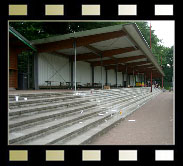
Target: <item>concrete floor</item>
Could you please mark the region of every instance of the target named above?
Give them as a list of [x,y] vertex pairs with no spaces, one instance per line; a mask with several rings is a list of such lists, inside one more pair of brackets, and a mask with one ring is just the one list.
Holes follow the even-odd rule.
[[93,145],[170,145],[174,144],[173,138],[174,139],[173,133],[174,134],[173,130],[174,126],[173,107],[173,92],[163,92],[137,110],[131,115],[124,120],[120,122],[117,126],[113,128],[106,133],[99,137],[98,137],[89,144]]

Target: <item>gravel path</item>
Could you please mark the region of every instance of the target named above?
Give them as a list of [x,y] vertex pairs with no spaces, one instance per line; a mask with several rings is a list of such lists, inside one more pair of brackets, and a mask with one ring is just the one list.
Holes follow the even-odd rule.
[[168,145],[166,144],[171,145],[173,144],[173,92],[163,92],[137,110],[131,115],[122,121],[115,127],[111,129],[111,130],[97,138],[90,143],[92,145]]

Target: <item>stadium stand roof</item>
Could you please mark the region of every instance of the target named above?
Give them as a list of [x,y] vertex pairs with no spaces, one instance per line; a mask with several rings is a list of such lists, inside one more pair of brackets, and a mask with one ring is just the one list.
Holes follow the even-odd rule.
[[128,70],[128,72],[143,73],[150,75],[151,70],[154,78],[157,77],[165,76],[165,75],[152,52],[150,48],[136,24],[131,23],[129,24],[111,26],[89,30],[51,37],[31,41],[33,45],[37,48],[38,53],[47,52],[70,58],[74,60],[74,50],[73,43],[76,42],[77,50],[77,61],[84,61],[89,63],[93,66],[105,66],[106,69],[117,69],[119,72]]

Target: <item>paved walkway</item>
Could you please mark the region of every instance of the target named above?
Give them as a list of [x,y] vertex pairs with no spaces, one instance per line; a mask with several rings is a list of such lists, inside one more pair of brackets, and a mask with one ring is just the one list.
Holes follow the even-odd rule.
[[173,144],[173,92],[163,92],[137,110],[131,115],[129,116],[124,120],[120,122],[117,126],[113,128],[109,131],[91,142],[91,145],[162,145]]

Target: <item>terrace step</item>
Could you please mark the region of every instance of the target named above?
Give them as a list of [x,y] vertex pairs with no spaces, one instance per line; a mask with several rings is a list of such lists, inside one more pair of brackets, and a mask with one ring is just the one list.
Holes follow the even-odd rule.
[[[87,120],[85,120],[81,123],[77,124],[75,124],[73,128],[73,126],[68,127],[51,134],[44,137],[44,140],[38,139],[27,144],[29,145],[36,144],[36,145],[41,143],[49,145],[54,144],[55,144],[59,145],[64,144],[65,141],[69,139],[73,139],[75,137],[79,134],[83,133],[87,131],[91,128],[96,127],[96,126],[101,124],[105,122],[105,121],[110,119],[114,117],[110,115],[112,114],[104,114],[103,116],[99,116],[93,117]],[[137,105],[133,106],[136,107],[136,106]],[[128,106],[129,108],[129,105]]]
[[[129,87],[127,91],[124,87],[120,89],[104,90],[95,90],[91,95],[91,91],[81,91],[76,93],[79,93],[70,96],[74,96],[72,100],[67,99],[63,101],[58,101],[61,103],[53,103],[54,97],[42,99],[35,99],[39,101],[42,100],[43,101],[49,100],[51,104],[44,105],[32,106],[32,108],[27,107],[28,109],[24,108],[14,109],[10,110],[9,114],[11,114],[9,121],[9,144],[31,145],[35,145],[54,144],[61,145],[65,144],[67,145],[72,144],[86,144],[92,140],[95,136],[99,135],[103,132],[110,128],[120,120],[137,109],[141,105],[145,103],[153,97],[160,93],[161,91],[157,89],[150,93],[149,88],[137,88],[133,89]],[[119,109],[122,109],[123,114],[119,116]],[[18,115],[23,110],[21,116]],[[55,99],[59,98],[63,98],[56,96]],[[24,104],[29,104],[25,102]]]
[[58,102],[63,101],[72,100],[76,98],[82,98],[79,96],[72,96],[74,95],[70,96],[56,97],[45,98],[37,99],[24,100],[14,101],[10,101],[9,104],[9,108],[12,109],[16,109],[17,107],[19,108],[23,107],[27,107],[37,105],[39,104],[40,105],[46,104],[50,102]]
[[43,123],[43,121],[47,121],[54,120],[56,118],[58,118],[64,116],[73,112],[78,111],[89,108],[93,107],[97,104],[93,103],[89,103],[82,105],[70,108],[66,109],[60,109],[54,110],[50,112],[45,112],[40,114],[36,114],[31,116],[23,117],[18,119],[14,119],[10,121],[9,122],[9,128],[11,131],[14,127],[15,130],[15,128],[28,126],[29,128],[31,125],[31,124],[35,125],[41,123]]
[[[147,100],[143,101],[139,101],[141,102],[137,103],[129,108],[128,113],[124,114],[120,116],[121,115],[116,115],[112,118],[109,119],[103,123],[84,132],[78,135],[73,138],[68,139],[65,141],[55,143],[55,145],[86,145],[92,142],[92,140],[106,132],[112,128],[118,123],[123,120],[128,116],[133,113],[133,112],[144,104],[148,102],[151,98],[147,98]],[[139,107],[136,106],[140,105],[139,106]]]
[[24,98],[34,99],[38,98],[36,99],[42,98],[55,97],[67,95],[71,95],[74,93],[72,92],[60,92],[62,93],[57,92],[53,93],[55,92],[45,92],[47,93],[43,92],[45,93],[31,93],[15,94],[9,94],[9,101],[15,101],[15,97],[18,96],[19,96],[19,100],[24,100]]

